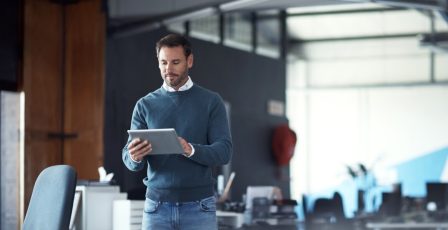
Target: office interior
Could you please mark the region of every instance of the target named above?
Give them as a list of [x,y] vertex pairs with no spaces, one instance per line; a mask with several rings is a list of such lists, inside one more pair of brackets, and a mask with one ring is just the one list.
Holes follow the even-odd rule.
[[[189,74],[194,82],[219,93],[225,101],[233,140],[234,152],[230,164],[215,169],[217,196],[221,196],[226,183],[230,185],[227,199],[217,204],[219,229],[448,229],[448,137],[448,84],[448,1],[410,0],[345,1],[341,0],[257,0],[126,1],[122,0],[23,0],[5,2],[1,9],[0,96],[1,153],[0,158],[0,229],[20,229],[37,177],[42,170],[52,165],[66,164],[74,167],[78,176],[78,194],[102,194],[108,208],[98,209],[95,205],[83,203],[84,215],[91,216],[101,212],[108,226],[95,225],[95,229],[127,229],[118,223],[114,207],[128,208],[144,198],[145,187],[142,182],[146,171],[135,173],[126,169],[121,160],[121,151],[126,141],[133,108],[137,99],[162,86],[154,46],[159,37],[171,32],[184,34],[190,38],[194,47],[195,63]],[[293,158],[285,165],[277,163],[272,146],[273,130],[287,123],[297,136]],[[99,167],[114,175],[111,182],[99,182]],[[272,199],[273,191],[281,190],[282,200]],[[77,229],[90,229],[77,222]]]

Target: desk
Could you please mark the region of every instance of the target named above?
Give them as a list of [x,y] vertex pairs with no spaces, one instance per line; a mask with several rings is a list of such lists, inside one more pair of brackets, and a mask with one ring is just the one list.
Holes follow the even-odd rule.
[[418,223],[413,222],[401,223],[381,223],[377,222],[379,223],[367,223],[366,227],[369,229],[379,230],[384,229],[429,229],[444,230],[448,230],[448,222],[438,222]]
[[107,185],[97,186],[89,186],[80,185],[76,186],[76,191],[72,216],[73,229],[80,230],[112,230],[112,218],[113,214],[112,210],[114,200],[122,200],[127,199],[127,193],[120,193],[120,190],[118,186],[111,186]]
[[244,215],[243,213],[231,212],[221,211],[217,210],[216,213],[218,224],[221,228],[226,229],[224,228],[233,229],[241,228],[244,222]]
[[251,224],[250,225],[244,224],[244,219],[248,217],[242,213],[232,212],[218,211],[216,212],[218,223],[218,229],[221,230],[305,230],[303,223],[296,221],[292,224],[270,224],[266,222],[262,222],[262,221]]
[[113,230],[142,230],[142,222],[144,206],[144,200],[115,200],[113,203]]

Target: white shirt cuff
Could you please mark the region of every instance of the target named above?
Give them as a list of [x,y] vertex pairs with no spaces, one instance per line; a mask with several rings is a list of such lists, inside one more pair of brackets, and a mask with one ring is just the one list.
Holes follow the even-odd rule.
[[190,157],[194,155],[195,151],[195,149],[192,144],[188,143],[190,146],[192,150],[191,154],[188,156],[186,157]]
[[129,157],[131,160],[132,161],[136,163],[140,163],[143,161],[137,161],[132,158],[129,152],[128,151]]

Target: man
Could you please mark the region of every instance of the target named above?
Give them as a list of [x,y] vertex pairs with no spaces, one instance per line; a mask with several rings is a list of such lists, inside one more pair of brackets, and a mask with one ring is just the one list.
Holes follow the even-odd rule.
[[151,155],[151,145],[148,141],[139,139],[129,140],[122,152],[122,159],[127,168],[133,171],[144,169],[144,164],[148,163],[147,176],[143,182],[147,186],[146,197],[143,216],[142,229],[182,229],[203,230],[217,229],[216,212],[216,200],[214,196],[214,180],[212,176],[212,167],[229,163],[232,152],[232,144],[226,112],[222,99],[218,94],[194,84],[188,74],[188,70],[193,66],[193,56],[190,42],[185,37],[175,34],[170,34],[159,40],[156,45],[156,49],[160,72],[164,81],[162,87],[150,93],[137,101],[132,116],[131,129],[142,129],[175,128],[185,154],[157,155]]

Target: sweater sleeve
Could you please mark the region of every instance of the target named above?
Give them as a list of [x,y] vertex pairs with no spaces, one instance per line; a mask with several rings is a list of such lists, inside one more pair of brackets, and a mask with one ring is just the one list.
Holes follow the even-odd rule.
[[225,107],[221,97],[216,96],[214,102],[213,102],[209,111],[209,120],[207,128],[207,133],[208,145],[195,144],[191,144],[195,147],[195,154],[189,158],[200,164],[208,166],[214,166],[227,164],[230,161],[233,150],[230,131],[229,126],[227,115]]
[[[144,114],[143,108],[141,104],[141,100],[139,100],[135,105],[132,117],[130,130],[137,129],[147,129],[147,126],[144,118]],[[122,159],[125,165],[129,170],[134,171],[139,171],[143,169],[146,161],[144,160],[143,160],[139,162],[133,161],[130,157],[129,151],[128,150],[128,146],[132,140],[129,136],[126,144],[122,150]]]

